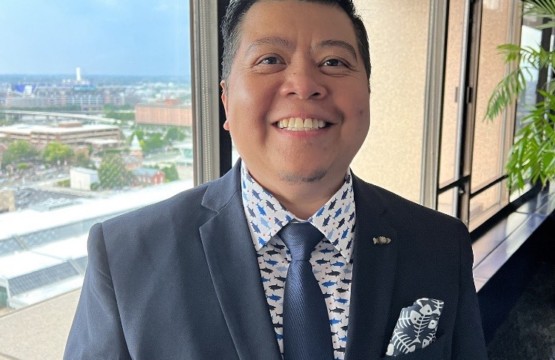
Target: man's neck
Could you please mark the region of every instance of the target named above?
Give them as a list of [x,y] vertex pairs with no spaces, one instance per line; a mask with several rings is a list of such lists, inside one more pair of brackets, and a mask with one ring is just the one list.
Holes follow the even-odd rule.
[[266,187],[264,183],[259,183],[265,188],[290,212],[300,219],[306,220],[319,210],[337,191],[342,185],[344,181],[344,177],[332,182],[324,178],[314,182],[298,182],[292,183],[284,180],[277,187],[273,188]]

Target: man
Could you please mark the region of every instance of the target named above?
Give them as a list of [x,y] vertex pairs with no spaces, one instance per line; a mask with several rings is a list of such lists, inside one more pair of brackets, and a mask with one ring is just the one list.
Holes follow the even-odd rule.
[[162,202],[92,227],[89,240],[89,266],[65,355],[67,359],[265,359],[297,359],[290,349],[314,345],[311,330],[292,335],[306,323],[290,304],[289,276],[297,260],[287,240],[287,230],[302,224],[318,229],[321,239],[310,255],[310,276],[317,281],[325,311],[324,347],[329,346],[329,356],[306,355],[306,359],[380,359],[391,355],[403,359],[486,359],[485,349],[471,269],[472,255],[468,232],[459,221],[409,202],[359,179],[351,173],[348,166],[365,139],[369,126],[369,85],[370,67],[366,31],[349,0],[323,1],[280,0],[236,0],[229,5],[223,26],[224,44],[222,99],[228,117],[224,126],[231,133],[242,160],[225,176]]

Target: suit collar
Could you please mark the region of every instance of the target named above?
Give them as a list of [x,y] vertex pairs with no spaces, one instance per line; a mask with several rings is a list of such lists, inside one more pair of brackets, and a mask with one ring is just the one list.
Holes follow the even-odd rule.
[[[385,352],[384,342],[390,334],[386,334],[396,269],[397,259],[397,247],[398,243],[395,231],[388,221],[390,215],[386,205],[374,186],[367,184],[358,178],[354,177],[355,204],[357,213],[353,259],[353,272],[347,348],[346,353],[346,359],[381,358]],[[373,239],[381,237],[391,239],[389,243],[381,244]]]
[[240,197],[240,161],[238,161],[232,169],[222,177],[207,184],[207,188],[204,196],[201,205],[208,209],[218,212],[230,202],[238,193]]
[[214,216],[200,227],[200,235],[213,283],[225,319],[236,348],[239,358],[280,360],[281,358],[261,280],[256,254],[246,222],[241,200],[239,162],[233,169],[221,178],[209,184],[202,202],[203,206],[215,212]]

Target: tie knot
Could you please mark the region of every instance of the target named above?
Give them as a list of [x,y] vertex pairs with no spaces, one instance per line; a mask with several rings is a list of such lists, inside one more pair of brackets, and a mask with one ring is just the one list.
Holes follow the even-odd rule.
[[278,234],[289,250],[293,260],[309,260],[311,253],[316,245],[323,237],[322,233],[310,223],[306,222],[302,223],[290,223],[280,230]]

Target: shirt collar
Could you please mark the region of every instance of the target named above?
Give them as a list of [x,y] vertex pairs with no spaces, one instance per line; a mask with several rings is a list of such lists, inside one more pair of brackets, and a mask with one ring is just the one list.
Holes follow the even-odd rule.
[[[286,225],[292,221],[304,222],[283,207],[275,197],[258,183],[249,173],[243,161],[241,167],[241,184],[243,205],[247,221],[252,237],[255,248],[258,251],[263,247]],[[352,250],[352,244],[354,236],[355,215],[354,196],[351,171],[346,174],[345,181],[338,191],[317,211],[307,221],[320,230],[331,244],[341,253],[346,260],[350,261]]]

